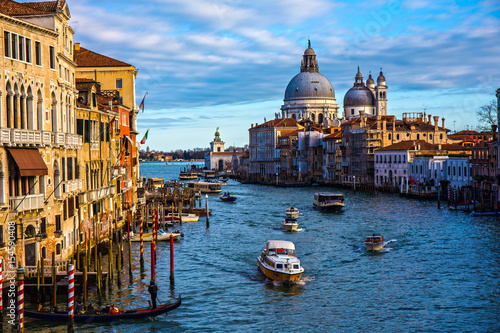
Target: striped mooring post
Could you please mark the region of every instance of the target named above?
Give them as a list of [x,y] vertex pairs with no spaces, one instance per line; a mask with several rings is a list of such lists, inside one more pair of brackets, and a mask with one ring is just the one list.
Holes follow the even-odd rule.
[[143,239],[143,217],[141,213],[140,215],[140,262],[141,270],[144,270],[144,256]]
[[69,264],[68,267],[68,324],[70,327],[73,326],[74,314],[74,272],[75,274],[74,264]]
[[19,331],[24,331],[24,270],[25,269],[20,266],[17,270],[18,290],[18,315]]
[[3,273],[2,275],[3,267],[3,259],[0,259],[0,313],[2,313],[3,307]]

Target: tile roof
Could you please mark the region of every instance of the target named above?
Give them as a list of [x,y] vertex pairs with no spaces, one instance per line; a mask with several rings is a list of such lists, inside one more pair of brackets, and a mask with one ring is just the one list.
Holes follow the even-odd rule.
[[9,0],[0,0],[0,13],[10,16],[18,16],[35,15],[39,15],[48,14],[49,12],[40,9],[34,8],[29,5],[26,5],[26,3],[19,3],[15,1]]
[[274,119],[258,125],[252,128],[274,127],[301,127],[294,118],[283,118],[281,119]]
[[65,0],[60,1],[62,0],[57,1],[52,1],[30,2],[24,2],[23,5],[40,11],[53,13],[59,11],[57,10],[61,10],[66,2]]
[[338,131],[336,132],[335,132],[324,137],[323,136],[323,140],[328,139],[341,139],[342,137],[342,131]]
[[128,67],[133,66],[126,63],[95,52],[89,50],[81,47],[79,49],[75,48],[74,55],[74,59],[78,66],[79,67]]
[[76,78],[76,83],[97,83],[96,81],[91,79],[85,78]]
[[423,140],[419,140],[415,141],[411,140],[406,140],[408,141],[403,141],[384,147],[376,149],[374,150],[379,151],[387,151],[414,150],[415,146],[419,146],[419,150],[435,150],[436,146],[427,142]]

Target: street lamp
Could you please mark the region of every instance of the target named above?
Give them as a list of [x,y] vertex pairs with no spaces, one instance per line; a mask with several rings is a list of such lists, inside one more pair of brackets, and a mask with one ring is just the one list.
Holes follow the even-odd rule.
[[355,181],[356,177],[354,175],[353,177],[353,190],[355,193]]

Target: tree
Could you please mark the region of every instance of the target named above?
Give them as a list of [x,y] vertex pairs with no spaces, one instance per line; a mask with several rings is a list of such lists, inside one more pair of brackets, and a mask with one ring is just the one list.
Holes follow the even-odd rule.
[[493,100],[479,108],[476,113],[476,117],[478,122],[478,130],[491,130],[491,125],[497,125],[498,113],[497,104],[497,100],[493,98]]

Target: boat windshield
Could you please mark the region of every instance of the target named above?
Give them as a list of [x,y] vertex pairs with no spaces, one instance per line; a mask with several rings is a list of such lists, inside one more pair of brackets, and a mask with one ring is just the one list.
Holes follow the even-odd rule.
[[276,249],[269,249],[268,251],[269,255],[284,255],[295,256],[295,250],[289,249],[280,248]]

